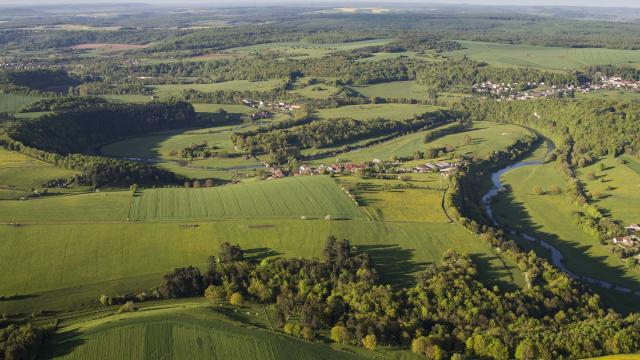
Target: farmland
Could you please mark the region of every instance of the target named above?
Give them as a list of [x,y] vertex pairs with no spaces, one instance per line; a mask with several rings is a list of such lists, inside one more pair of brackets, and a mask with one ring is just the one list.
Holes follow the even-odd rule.
[[220,90],[237,91],[244,91],[248,90],[259,91],[265,91],[273,89],[281,85],[283,81],[275,79],[277,80],[260,81],[254,82],[246,80],[239,80],[216,83],[200,84],[177,84],[157,85],[151,86],[155,94],[161,97],[177,96],[184,90],[194,90],[204,92],[211,92]]
[[[117,357],[191,359],[205,356],[211,359],[363,359],[367,357],[350,352],[338,351],[325,344],[307,342],[253,326],[248,326],[221,313],[219,309],[205,303],[182,304],[161,308],[153,308],[134,314],[114,315],[101,320],[69,326],[67,330],[56,337],[49,347],[42,349],[40,353],[43,358],[82,359],[99,354]],[[266,328],[265,314],[261,310],[258,316],[251,313],[254,322],[263,322]]]
[[303,216],[310,218],[323,218],[328,215],[338,218],[364,218],[357,206],[343,194],[333,181],[325,177],[294,177],[271,182],[261,182],[208,189],[190,189],[176,188],[143,190],[141,195],[134,196],[130,211],[129,218],[136,220],[200,219],[245,218],[299,218]]
[[603,49],[597,48],[570,48],[504,44],[463,41],[459,41],[466,49],[455,52],[459,55],[465,55],[473,59],[485,61],[491,64],[505,66],[526,66],[535,68],[555,70],[566,69],[576,69],[588,65],[611,64],[627,64],[640,63],[640,52],[633,50]]
[[365,96],[372,98],[376,97],[387,98],[405,98],[422,100],[427,98],[429,94],[427,87],[416,83],[416,81],[397,81],[395,82],[383,83],[364,86],[353,86],[352,89]]

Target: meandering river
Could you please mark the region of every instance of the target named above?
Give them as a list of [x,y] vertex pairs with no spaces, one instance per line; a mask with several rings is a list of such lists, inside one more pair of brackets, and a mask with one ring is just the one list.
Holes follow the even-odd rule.
[[[564,257],[560,250],[559,250],[545,240],[539,239],[529,234],[521,233],[519,235],[526,240],[537,243],[543,248],[549,251],[552,264],[573,278],[578,280],[597,285],[624,293],[640,296],[640,290],[634,292],[629,288],[613,284],[609,282],[591,277],[577,274],[569,270],[564,263]],[[493,186],[482,198],[482,203],[488,216],[496,227],[500,226],[495,218],[491,207],[492,199],[505,189],[501,179],[504,174],[515,169],[527,166],[537,166],[545,164],[544,160],[539,161],[524,161],[513,164],[493,173],[491,178]],[[555,147],[552,141],[547,141],[548,153],[552,151]]]

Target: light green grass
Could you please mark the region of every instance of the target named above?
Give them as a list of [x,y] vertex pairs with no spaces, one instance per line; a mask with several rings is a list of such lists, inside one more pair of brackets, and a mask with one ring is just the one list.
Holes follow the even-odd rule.
[[131,197],[131,192],[118,191],[120,192],[105,192],[45,197],[31,200],[5,200],[0,203],[0,222],[28,223],[33,222],[56,222],[60,221],[71,222],[116,221],[125,221]]
[[156,85],[150,86],[158,96],[162,97],[179,96],[182,91],[191,89],[203,92],[210,92],[222,90],[233,91],[268,91],[282,85],[283,81],[278,79],[252,82],[247,80],[237,80],[217,83],[201,84],[178,84]]
[[131,103],[146,103],[152,101],[151,96],[145,95],[130,94],[130,95],[124,94],[126,95],[102,95],[101,97],[114,102]]
[[394,39],[373,39],[369,40],[341,43],[315,44],[302,41],[292,42],[283,42],[260,44],[230,49],[227,51],[242,53],[261,53],[265,51],[271,51],[283,54],[283,55],[297,59],[317,58],[329,55],[330,53],[338,51],[347,51],[370,46],[382,46],[387,44]]
[[190,221],[188,226],[178,223],[146,223],[36,224],[17,227],[0,225],[0,273],[5,274],[0,282],[0,294],[34,295],[20,300],[0,302],[0,312],[31,311],[35,309],[64,309],[95,300],[102,293],[116,293],[141,291],[158,285],[162,275],[174,268],[189,265],[205,267],[208,255],[216,255],[221,242],[239,243],[244,249],[253,249],[256,254],[272,252],[284,256],[320,257],[327,236],[332,235],[347,239],[371,255],[385,282],[405,286],[410,284],[414,273],[439,260],[443,252],[450,248],[468,254],[478,263],[482,279],[491,283],[497,282],[505,286],[522,283],[522,277],[514,264],[502,262],[485,243],[460,226],[442,223],[385,223],[356,220],[339,221],[263,219],[259,220],[231,220],[207,222]]
[[305,86],[305,87],[295,89],[292,92],[301,96],[312,99],[327,99],[332,96],[336,95],[340,90],[338,87],[321,83],[318,84]]
[[364,86],[354,86],[351,88],[363,95],[371,98],[375,97],[388,98],[407,98],[421,100],[426,99],[429,93],[427,87],[419,84],[415,81],[397,81],[393,82],[383,83]]
[[181,188],[150,189],[142,191],[142,195],[133,197],[129,218],[136,220],[204,219],[241,218],[299,218],[304,215],[310,218],[324,218],[327,214],[337,218],[365,218],[357,205],[342,192],[333,180],[324,176],[289,177],[289,178],[212,188],[189,189]]
[[[448,145],[454,146],[456,155],[471,155],[477,157],[486,158],[491,152],[501,150],[513,144],[518,140],[530,134],[528,129],[515,125],[490,122],[474,122],[472,130],[450,134],[434,140],[426,144],[426,148],[439,148]],[[465,139],[468,135],[471,141],[467,144]]]
[[456,55],[465,55],[473,59],[499,65],[514,65],[545,69],[578,69],[588,65],[640,63],[640,51],[597,48],[571,48],[505,44],[465,41],[459,41],[467,49],[452,52]]
[[21,108],[26,105],[34,102],[41,99],[41,97],[24,95],[12,94],[6,94],[0,93],[0,112],[12,113],[16,112]]
[[[114,359],[118,358],[153,359],[194,359],[201,358],[227,360],[238,359],[365,359],[352,351],[348,352],[338,351],[326,344],[305,341],[276,332],[245,325],[219,313],[220,309],[204,304],[198,305],[190,305],[157,307],[139,312],[111,316],[72,327],[55,336],[47,346],[40,351],[40,358],[71,359]],[[253,322],[266,322],[264,311],[257,309],[249,309],[252,315],[246,315]]]
[[[28,195],[32,189],[42,190],[42,184],[54,179],[65,179],[74,175],[75,171],[59,168],[19,153],[0,148],[0,199],[13,199]],[[52,193],[64,191],[60,189],[49,189]],[[0,213],[3,212],[3,206],[0,206]]]
[[[607,157],[579,171],[579,179],[585,183],[587,189],[591,195],[600,195],[594,200],[596,205],[609,211],[613,219],[621,221],[625,225],[640,222],[640,173],[637,173],[627,166],[610,157]],[[589,180],[585,174],[592,173],[597,177],[593,180]],[[601,170],[601,163],[605,166],[604,171]]]
[[[565,263],[569,270],[581,275],[589,276],[616,284],[630,287],[636,290],[640,287],[640,274],[623,266],[617,256],[612,254],[605,246],[601,245],[595,236],[587,233],[577,226],[577,218],[573,212],[582,210],[571,203],[566,195],[534,195],[532,189],[536,184],[547,190],[554,185],[558,185],[564,190],[565,183],[552,162],[541,166],[531,166],[514,169],[502,177],[509,190],[498,197],[493,207],[495,215],[499,223],[546,241],[558,249],[564,255]],[[534,244],[520,239],[521,246],[531,248]],[[548,255],[546,251],[534,246],[542,255]]]
[[377,118],[384,118],[394,120],[403,120],[412,118],[417,115],[438,109],[438,107],[428,105],[408,104],[367,104],[365,105],[354,105],[344,106],[337,108],[320,109],[317,113],[318,117],[322,119],[351,118],[358,120],[369,120]]

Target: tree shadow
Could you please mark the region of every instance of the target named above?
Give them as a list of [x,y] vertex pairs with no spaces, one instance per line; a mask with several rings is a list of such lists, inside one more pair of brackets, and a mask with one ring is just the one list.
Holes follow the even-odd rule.
[[513,273],[517,268],[513,266],[509,266],[500,256],[488,256],[487,254],[476,253],[468,255],[469,256],[478,269],[478,273],[479,277],[485,285],[490,286],[497,285],[501,291],[514,291],[518,289]]
[[388,245],[358,245],[357,247],[359,252],[365,252],[370,255],[374,266],[378,271],[380,275],[382,283],[389,284],[393,287],[398,289],[412,286],[415,281],[415,273],[424,270],[429,263],[425,262],[418,262],[414,261],[414,250],[410,249],[406,249],[396,244],[390,244]]
[[62,357],[72,354],[75,349],[85,344],[88,341],[82,337],[83,333],[76,329],[76,330],[67,331],[63,333],[52,334],[50,338],[45,338],[45,344],[39,349],[37,359],[50,359]]
[[[508,237],[514,240],[522,247],[527,250],[533,250],[540,256],[547,257],[553,264],[553,258],[551,252],[543,247],[539,240],[544,241],[560,251],[563,257],[560,266],[565,268],[579,278],[592,277],[598,280],[603,280],[611,283],[616,286],[630,287],[636,292],[640,287],[640,282],[628,275],[624,265],[610,265],[607,256],[596,256],[588,252],[594,247],[602,245],[597,242],[584,244],[578,240],[564,239],[555,234],[543,230],[541,225],[535,223],[522,201],[515,198],[512,188],[508,184],[504,184],[505,188],[497,197],[493,207],[495,219],[505,231]],[[568,217],[567,226],[577,226],[577,219]],[[618,303],[610,302],[608,306],[616,307]],[[589,285],[589,281],[583,281],[584,284]],[[535,242],[526,238],[533,237]]]
[[283,254],[269,248],[264,247],[262,248],[256,248],[248,249],[243,251],[244,258],[248,261],[258,263],[267,258],[274,257],[282,255]]

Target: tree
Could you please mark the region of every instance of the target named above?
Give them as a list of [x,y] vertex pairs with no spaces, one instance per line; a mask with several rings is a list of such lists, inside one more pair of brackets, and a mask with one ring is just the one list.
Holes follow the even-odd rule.
[[201,188],[201,184],[198,180],[194,180],[193,183],[193,188]]
[[374,335],[368,335],[364,337],[362,341],[364,347],[369,350],[375,350],[377,346],[377,337]]
[[204,295],[206,299],[211,301],[220,300],[224,299],[226,296],[224,289],[224,287],[222,286],[209,285],[205,290],[205,291]]
[[236,306],[242,306],[244,303],[244,298],[240,292],[235,292],[230,296],[229,300],[230,304]]
[[553,185],[552,187],[551,185],[549,192],[554,195],[558,195],[562,193],[562,189],[557,185]]
[[527,339],[521,341],[516,348],[515,353],[515,358],[519,360],[534,360],[539,358],[540,353],[537,344],[531,340]]
[[231,262],[238,261],[242,261],[244,252],[239,245],[232,245],[227,242],[225,242],[220,245],[219,257],[221,261],[226,263]]
[[348,344],[351,340],[352,337],[349,331],[345,326],[337,325],[331,329],[330,336],[331,340],[338,343],[343,344]]
[[207,188],[214,187],[215,184],[213,180],[211,179],[207,179],[205,182],[204,187]]

